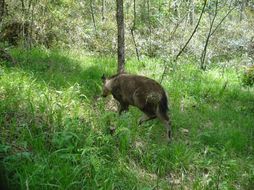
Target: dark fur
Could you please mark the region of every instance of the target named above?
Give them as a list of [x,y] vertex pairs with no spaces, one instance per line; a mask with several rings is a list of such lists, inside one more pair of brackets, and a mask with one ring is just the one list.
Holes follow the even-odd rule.
[[160,107],[160,111],[164,113],[168,111],[169,110],[168,106],[168,102],[167,97],[165,93],[166,92],[164,92],[159,105]]
[[[170,120],[167,113],[168,109],[168,102],[166,94],[162,86],[154,80],[143,76],[134,75],[126,74],[119,74],[108,78],[102,77],[104,84],[103,97],[107,96],[110,91],[113,96],[120,104],[119,115],[123,111],[128,110],[129,105],[135,106],[145,113],[146,118],[141,118],[140,124],[145,121],[158,117],[164,124],[168,130],[168,136],[171,137],[171,131]],[[111,80],[110,90],[105,87],[105,80]]]

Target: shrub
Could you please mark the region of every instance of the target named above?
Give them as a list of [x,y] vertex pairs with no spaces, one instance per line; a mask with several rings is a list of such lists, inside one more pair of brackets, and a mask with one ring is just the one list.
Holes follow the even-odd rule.
[[253,86],[254,84],[254,64],[251,66],[246,68],[246,70],[244,72],[242,81],[245,86]]

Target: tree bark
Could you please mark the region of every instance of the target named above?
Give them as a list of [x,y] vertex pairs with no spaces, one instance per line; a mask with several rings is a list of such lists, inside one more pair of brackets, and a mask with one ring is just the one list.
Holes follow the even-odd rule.
[[0,24],[2,22],[4,14],[5,6],[5,0],[0,0]]
[[33,43],[33,34],[34,20],[34,15],[35,5],[37,4],[37,0],[34,1],[36,2],[32,3],[32,1],[30,6],[32,6],[31,15],[31,19],[30,17],[31,23],[29,23],[30,25],[30,31],[27,33],[29,33],[28,37],[29,35],[29,47],[31,50]]
[[118,37],[118,67],[117,72],[120,73],[124,72],[125,68],[125,45],[124,28],[124,22],[123,5],[123,0],[117,0],[117,16],[116,14],[117,19]]
[[200,60],[201,60],[200,68],[203,70],[207,69],[206,68],[205,60],[207,52],[207,49],[210,37],[211,37],[212,30],[214,23],[215,20],[217,16],[218,10],[218,0],[216,0],[215,10],[213,18],[210,24],[209,30],[205,43],[204,48],[202,52]]
[[135,31],[136,25],[136,0],[133,0],[133,28]]
[[95,18],[94,14],[93,1],[94,0],[90,0],[90,9],[93,23],[95,32],[97,31],[96,28]]
[[189,11],[189,19],[190,25],[193,25],[194,19],[194,0],[189,0],[189,8],[190,6]]
[[136,0],[134,0],[133,9],[133,26],[131,28],[131,33],[133,41],[135,48],[135,50],[138,61],[140,61],[140,58],[138,49],[135,37],[135,32],[134,34],[136,27]]
[[1,48],[0,49],[0,60],[3,60],[9,62],[13,65],[16,65],[17,63],[17,61],[5,50]]
[[148,22],[149,36],[149,40],[148,38],[149,42],[149,50],[148,48],[149,52],[148,53],[150,57],[153,53],[152,50],[152,30],[151,26],[152,28],[151,24],[150,13],[150,0],[147,0],[147,15],[148,13],[147,18],[148,16],[147,20],[148,18]]
[[102,22],[106,21],[105,20],[105,0],[102,0],[101,15],[102,13]]
[[240,13],[240,21],[242,21],[244,19],[245,15],[245,14],[246,0],[242,0],[241,4]]
[[179,16],[178,7],[177,0],[174,0],[173,3],[174,14],[177,18]]

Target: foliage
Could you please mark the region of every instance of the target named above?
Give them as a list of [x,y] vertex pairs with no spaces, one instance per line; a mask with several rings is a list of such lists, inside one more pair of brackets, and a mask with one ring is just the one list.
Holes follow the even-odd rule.
[[[63,47],[68,48],[81,49],[105,55],[116,55],[117,35],[115,13],[115,1],[111,0],[94,1],[86,0],[73,1],[67,0],[60,1],[36,0],[6,0],[7,10],[0,28],[1,32],[1,39],[6,42],[12,43],[15,41],[24,47],[42,45],[46,47]],[[203,0],[194,1],[172,0],[168,1],[164,0],[157,1],[151,0],[135,0],[136,15],[134,19],[134,1],[126,0],[124,6],[125,17],[126,47],[126,52],[128,57],[135,55],[135,47],[130,30],[135,21],[135,29],[134,33],[137,49],[141,56],[157,57],[161,57],[167,60],[170,56],[175,56],[184,44],[193,30],[203,6]],[[242,10],[242,2],[226,1],[219,1],[215,26],[217,26],[221,20],[233,6],[234,9],[218,28],[211,39],[209,47],[207,51],[207,58],[206,62],[209,64],[214,57],[225,56],[230,60],[230,57],[235,55],[249,53],[248,43],[249,45],[253,37],[254,20],[253,17],[253,2],[248,1]],[[212,18],[216,11],[215,6],[215,0],[208,2],[200,27],[188,46],[185,53],[192,56],[200,57],[202,52]],[[193,18],[190,18],[191,7],[190,2],[193,2]],[[193,24],[189,24],[191,19],[193,19]],[[24,6],[22,9],[22,2],[24,2]]]
[[[196,64],[196,60],[182,57],[180,61],[186,64],[176,64],[163,82],[164,86],[170,97],[170,113],[173,124],[173,143],[167,144],[165,130],[160,122],[155,120],[138,127],[137,122],[141,112],[134,108],[119,117],[115,111],[115,106],[110,99],[103,99],[99,97],[101,92],[101,83],[100,78],[103,73],[110,75],[115,72],[116,62],[113,58],[90,56],[80,52],[40,49],[36,48],[26,52],[21,49],[11,49],[12,54],[19,63],[17,67],[10,67],[1,61],[0,71],[0,164],[4,171],[6,184],[13,189],[156,189],[252,189],[254,176],[253,133],[254,114],[253,99],[253,88],[248,91],[243,89],[236,69],[226,67],[211,66],[208,71],[200,71]],[[145,67],[134,59],[127,60],[127,71],[146,75],[159,81],[164,62],[157,59],[146,59]],[[116,131],[112,136],[108,128],[115,127]]]
[[249,67],[245,70],[242,81],[243,81],[243,84],[247,86],[253,86],[254,84],[254,65],[253,65]]
[[[158,120],[150,121],[139,127],[136,122],[141,114],[139,110],[132,108],[128,112],[118,116],[116,110],[118,105],[111,99],[101,99],[101,77],[103,73],[111,75],[116,73],[116,59],[117,35],[115,13],[115,1],[111,0],[5,0],[5,6],[0,6],[0,48],[10,59],[1,54],[0,60],[0,186],[12,189],[169,189],[241,189],[252,190],[254,185],[254,137],[253,132],[254,114],[254,87],[246,87],[242,85],[254,86],[254,66],[249,67],[244,73],[246,66],[253,65],[254,45],[254,24],[253,1],[225,1],[209,0],[198,28],[190,42],[178,60],[174,61],[175,57],[189,38],[193,31],[203,7],[204,0],[124,0],[127,65],[125,69],[129,72],[147,76],[159,81],[166,65],[168,68],[162,84],[168,93],[170,100],[170,114],[173,125],[173,142],[167,144],[165,130]],[[201,55],[204,53],[206,43],[205,72],[199,69]],[[134,57],[137,53],[141,57],[139,62]],[[15,64],[11,64],[9,60],[15,60]],[[211,22],[214,27],[210,30]]]

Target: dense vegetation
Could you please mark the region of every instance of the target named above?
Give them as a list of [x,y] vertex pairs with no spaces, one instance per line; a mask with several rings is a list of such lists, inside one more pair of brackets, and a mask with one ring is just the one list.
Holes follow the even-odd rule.
[[[168,143],[163,125],[157,120],[150,121],[139,127],[136,123],[142,112],[132,107],[129,112],[118,116],[116,103],[112,97],[101,99],[101,77],[103,73],[107,75],[115,74],[117,65],[116,55],[117,43],[115,12],[115,0],[82,1],[62,0],[57,1],[43,0],[1,0],[0,5],[0,124],[0,187],[11,189],[197,189],[241,189],[252,190],[254,186],[254,51],[254,20],[253,1],[248,0],[238,1],[225,1],[209,0],[204,7],[204,1],[126,0],[124,5],[126,40],[126,71],[147,76],[159,81],[163,78],[162,84],[169,96],[169,104],[173,127],[173,141]],[[189,43],[179,57],[176,57],[189,39]]]
[[[21,65],[16,68],[1,66],[1,88],[0,92],[1,102],[1,152],[2,162],[8,178],[8,184],[12,187],[24,189],[28,187],[32,189],[78,189],[82,187],[86,189],[150,189],[156,188],[167,189],[173,188],[210,189],[252,189],[254,176],[253,137],[254,110],[253,97],[253,89],[243,88],[236,69],[223,70],[215,66],[206,72],[202,72],[190,59],[181,60],[186,64],[177,65],[163,84],[169,94],[174,138],[172,143],[168,144],[166,140],[164,127],[157,121],[151,121],[138,128],[137,120],[141,113],[135,108],[119,117],[115,111],[116,107],[110,98],[106,100],[99,98],[102,73],[114,74],[116,62],[113,58],[103,58],[69,53],[35,49],[26,53],[16,49],[13,54]],[[145,75],[158,80],[157,72],[161,72],[163,62],[147,59],[145,67],[133,59],[127,61],[128,71]],[[115,134],[111,136],[109,127],[117,127]]]

